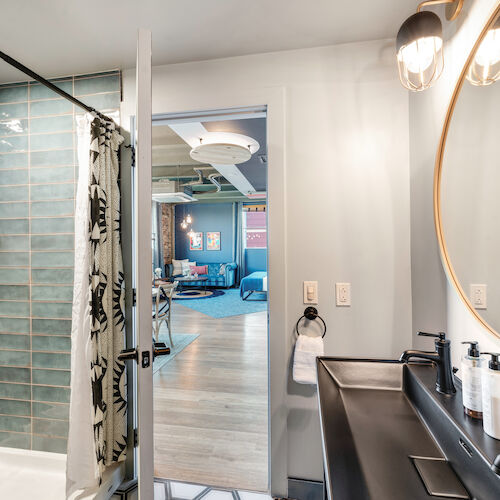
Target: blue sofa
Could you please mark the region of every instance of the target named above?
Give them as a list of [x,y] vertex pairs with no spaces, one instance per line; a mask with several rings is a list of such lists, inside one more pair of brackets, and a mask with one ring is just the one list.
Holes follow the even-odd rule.
[[[228,288],[233,287],[235,283],[237,264],[233,262],[226,264],[224,275],[219,274],[221,263],[212,263],[206,264],[197,262],[198,266],[208,265],[208,274],[199,276],[208,278],[208,281],[189,281],[189,287],[195,287],[199,286],[204,287],[205,285],[209,287],[224,287]],[[168,267],[169,279],[173,282],[177,276],[172,276],[173,265],[169,263]]]

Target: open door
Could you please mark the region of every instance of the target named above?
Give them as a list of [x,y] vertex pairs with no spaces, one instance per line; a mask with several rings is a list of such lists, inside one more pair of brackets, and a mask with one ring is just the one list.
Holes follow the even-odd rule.
[[153,352],[152,337],[152,294],[151,289],[152,275],[151,228],[152,129],[151,31],[140,29],[138,35],[136,72],[136,117],[135,121],[136,163],[133,182],[134,188],[134,210],[133,239],[134,243],[133,268],[134,287],[136,292],[136,302],[134,318],[137,364],[135,393],[137,424],[137,445],[136,452],[139,500],[154,500],[153,432],[153,406],[152,373]]
[[129,432],[134,434],[134,440],[130,439],[131,458],[127,465],[127,476],[131,479],[138,478],[138,496],[140,500],[154,500],[153,417],[153,400],[152,369],[154,357],[170,354],[170,349],[160,342],[153,343],[152,326],[152,277],[151,226],[152,133],[151,58],[151,31],[142,29],[138,31],[136,74],[136,113],[132,120],[131,135],[135,151],[135,162],[132,158],[132,177],[131,181],[132,205],[132,225],[131,232],[132,246],[131,271],[132,304],[130,321],[133,325],[132,334],[128,341],[128,348],[120,353],[120,358],[130,362],[128,369],[129,399],[128,403],[129,417]]

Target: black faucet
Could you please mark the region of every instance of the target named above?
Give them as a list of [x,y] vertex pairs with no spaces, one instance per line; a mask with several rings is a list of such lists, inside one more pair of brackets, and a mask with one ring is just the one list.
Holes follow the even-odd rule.
[[450,341],[446,339],[444,331],[437,334],[418,332],[419,336],[435,337],[435,351],[433,352],[414,350],[408,350],[404,351],[400,358],[400,362],[407,362],[412,358],[417,358],[430,360],[436,363],[437,367],[437,371],[436,390],[441,393],[446,394],[454,394],[456,391],[453,381],[453,377],[450,350]]

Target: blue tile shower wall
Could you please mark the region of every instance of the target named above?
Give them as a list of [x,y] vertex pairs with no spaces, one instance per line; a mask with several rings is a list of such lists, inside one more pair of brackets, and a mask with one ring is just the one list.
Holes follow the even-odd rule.
[[[74,247],[74,200],[77,174],[76,157],[75,115],[83,111],[36,82],[0,86],[0,446],[66,453],[70,390],[71,321]],[[120,73],[110,72],[53,80],[56,85],[88,104],[117,118],[121,98]]]

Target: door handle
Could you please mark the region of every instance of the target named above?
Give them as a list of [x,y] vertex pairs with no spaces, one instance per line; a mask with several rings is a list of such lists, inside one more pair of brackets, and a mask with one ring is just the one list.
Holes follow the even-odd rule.
[[118,356],[118,360],[124,361],[127,360],[134,360],[138,361],[138,354],[137,349],[133,348],[131,349],[126,349],[122,350]]
[[[118,360],[124,361],[129,360],[135,360],[137,363],[139,359],[137,348],[123,349],[118,356]],[[153,342],[153,361],[156,357],[170,354],[171,351],[169,347],[167,347],[165,343],[161,342]],[[142,355],[142,364],[143,368],[147,368],[150,363],[149,356],[149,352],[145,351]]]
[[153,359],[157,358],[156,357],[170,354],[171,351],[169,347],[167,347],[165,343],[161,342],[154,342],[153,345]]

